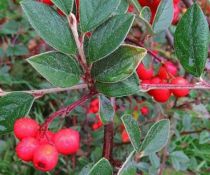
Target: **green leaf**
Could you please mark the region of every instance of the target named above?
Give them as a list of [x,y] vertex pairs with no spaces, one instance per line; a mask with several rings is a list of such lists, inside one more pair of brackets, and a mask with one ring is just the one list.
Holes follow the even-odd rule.
[[92,30],[98,26],[106,21],[112,14],[117,8],[119,6],[120,0],[108,0],[110,1],[104,0],[81,0],[80,3],[80,25],[82,32],[87,32]]
[[97,61],[110,54],[117,49],[124,40],[128,33],[134,20],[134,15],[128,14],[120,14],[122,15],[117,15],[111,18],[105,23],[96,29],[93,33],[90,39],[89,44],[88,50],[89,60],[91,62]]
[[170,156],[172,163],[173,166],[177,171],[182,170],[181,168],[183,164],[184,165],[188,164],[190,160],[189,159],[186,154],[182,151],[177,151],[170,153]]
[[175,36],[175,48],[176,54],[181,63],[185,70],[195,76],[200,77],[204,69],[208,54],[208,41],[209,31],[208,24],[204,15],[201,9],[198,4],[195,3],[195,4],[190,7],[181,19],[176,29]]
[[159,33],[166,30],[171,24],[173,17],[173,0],[163,0],[161,1],[156,13],[153,24],[152,25],[154,32],[155,33]]
[[112,97],[119,97],[131,95],[136,93],[140,91],[139,86],[139,80],[137,75],[135,74],[134,74],[127,79],[117,83],[106,83],[96,82],[96,86],[97,90],[107,96]]
[[21,0],[21,5],[29,21],[33,27],[38,33],[49,45],[62,52],[68,54],[75,54],[76,52],[76,45],[71,32],[68,25],[67,19],[59,15],[56,10],[42,3],[35,1],[23,0],[22,2]]
[[151,18],[151,11],[149,7],[145,6],[146,7],[143,7],[141,11],[140,16],[143,18],[149,23]]
[[112,167],[107,159],[103,158],[99,160],[92,168],[88,175],[112,175]]
[[114,116],[115,114],[114,107],[112,105],[110,100],[103,95],[101,95],[99,96],[100,102],[100,117],[103,123],[105,124],[111,121],[113,121]]
[[136,151],[139,151],[141,144],[140,146],[141,139],[141,135],[138,123],[131,115],[125,115],[121,118],[127,132],[129,136],[131,142],[133,146]]
[[6,51],[6,54],[8,57],[13,56],[20,56],[25,55],[29,53],[28,48],[24,45],[9,45]]
[[74,85],[78,83],[80,79],[81,73],[80,68],[76,61],[71,57],[61,53],[57,52],[49,52],[34,56],[28,59],[28,62],[45,78],[51,83],[55,86],[62,87],[69,87]]
[[160,120],[160,121],[156,123],[151,127],[146,136],[142,144],[141,148],[141,152],[143,152],[143,156],[146,156],[152,153],[158,152],[159,151],[167,144],[169,136],[170,128],[170,124],[169,120]]
[[5,134],[10,132],[13,130],[13,126],[16,119],[26,116],[29,112],[31,108],[34,101],[34,97],[31,95],[26,93],[18,92],[13,92],[15,93],[11,93],[5,96],[0,98],[0,134]]
[[135,170],[133,166],[132,167],[132,162],[131,162],[134,155],[135,151],[132,151],[129,156],[128,156],[126,160],[121,167],[118,172],[117,175],[136,175],[134,173],[134,169],[135,171],[136,173],[136,168]]
[[127,12],[129,5],[128,1],[126,0],[120,0],[120,4],[115,12],[117,14],[122,14]]
[[69,15],[73,8],[73,6],[74,0],[52,0],[53,3],[62,11],[67,15]]
[[123,45],[113,53],[107,57],[106,57],[101,60],[94,63],[92,68],[91,73],[95,80],[99,82],[109,83],[113,83],[118,82],[124,80],[133,74],[139,64],[147,53],[146,49],[139,47],[128,45]]

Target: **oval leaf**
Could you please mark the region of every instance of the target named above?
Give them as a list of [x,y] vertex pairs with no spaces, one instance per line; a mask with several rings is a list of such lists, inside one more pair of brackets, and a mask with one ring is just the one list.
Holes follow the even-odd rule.
[[11,93],[1,98],[0,99],[0,134],[5,134],[11,132],[13,129],[14,123],[16,119],[26,116],[29,112],[31,108],[34,101],[34,97],[31,95],[26,93],[18,92],[13,92],[15,93]]
[[73,6],[74,0],[52,0],[53,3],[63,12],[67,15],[69,15],[73,8]]
[[127,78],[133,74],[139,64],[147,53],[146,49],[139,47],[132,46],[128,45],[123,45],[113,53],[107,57],[106,57],[101,60],[94,63],[91,72],[92,76],[99,82],[112,83],[121,81]]
[[119,97],[131,95],[136,93],[140,91],[139,86],[139,80],[137,75],[135,74],[134,74],[127,79],[123,81],[121,81],[117,83],[104,83],[96,82],[96,86],[97,90],[107,96],[112,97]]
[[79,66],[73,58],[61,53],[57,52],[49,52],[34,56],[28,59],[28,61],[42,76],[55,86],[62,87],[69,87],[74,85],[78,83],[80,79],[81,72]]
[[113,121],[114,116],[115,114],[114,107],[112,105],[110,100],[103,95],[101,95],[99,96],[100,102],[100,117],[103,123],[105,124],[111,121]]
[[181,63],[185,70],[195,76],[200,77],[204,69],[207,58],[208,52],[208,41],[209,31],[208,24],[204,15],[201,9],[198,4],[195,3],[195,4],[190,7],[181,19],[176,29],[175,36],[175,48],[176,54]]
[[103,158],[97,162],[92,168],[88,175],[112,175],[112,168],[108,160],[104,158]]
[[119,6],[120,0],[108,0],[110,1],[104,0],[81,0],[80,3],[80,25],[82,32],[87,32],[92,30],[107,20],[117,8]]
[[153,125],[148,132],[143,142],[141,147],[141,151],[143,154],[143,156],[146,156],[159,151],[167,144],[169,136],[170,130],[170,124],[169,120],[161,120]]
[[23,0],[22,2],[21,0],[21,5],[28,19],[32,26],[45,41],[51,46],[60,51],[64,53],[71,54],[75,54],[76,52],[76,47],[75,42],[73,39],[72,34],[69,28],[68,24],[67,19],[59,15],[53,8],[46,5],[40,2],[35,1]]
[[154,33],[159,33],[166,30],[171,24],[173,17],[173,0],[161,0],[160,4],[158,8],[152,25]]
[[92,35],[89,42],[88,53],[90,62],[94,62],[101,59],[106,56],[110,54],[117,49],[124,40],[128,33],[131,27],[134,20],[134,15],[128,14],[124,14],[120,15],[117,15],[111,18],[105,23],[95,30]]
[[133,146],[136,151],[139,151],[141,144],[140,146],[141,139],[141,135],[138,123],[131,115],[125,115],[121,118],[127,132],[131,142]]

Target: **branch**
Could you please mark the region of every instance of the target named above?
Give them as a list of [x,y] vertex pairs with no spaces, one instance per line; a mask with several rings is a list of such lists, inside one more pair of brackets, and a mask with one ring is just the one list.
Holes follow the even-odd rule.
[[48,128],[50,123],[56,118],[60,116],[64,116],[71,112],[74,109],[78,106],[84,103],[89,99],[98,93],[96,93],[96,92],[94,93],[90,93],[86,95],[85,95],[81,98],[70,105],[66,107],[64,107],[57,111],[51,114],[48,118],[44,123],[41,128],[41,130],[46,131]]
[[[112,120],[111,122],[105,125],[104,128],[104,138],[103,153],[103,157],[104,157],[108,160],[113,161],[112,154],[114,144],[113,140],[114,134],[114,124]],[[111,98],[111,102],[114,107],[115,105],[115,98]]]
[[[84,70],[86,70],[86,66],[87,64],[85,55],[83,46],[83,42],[84,41],[80,41],[77,27],[77,20],[74,14],[72,13],[71,13],[68,18],[68,20],[69,26],[71,30],[75,40],[76,45],[78,50],[79,55],[79,59],[78,57],[80,63],[82,66]],[[83,40],[84,37],[82,37],[82,40]]]
[[210,89],[210,84],[207,83],[203,81],[199,82],[195,84],[180,85],[172,84],[146,84],[144,83],[140,85],[142,89],[142,90],[147,91],[154,89]]
[[76,85],[68,88],[52,88],[46,89],[36,90],[20,91],[14,91],[10,92],[0,91],[0,97],[3,96],[4,96],[13,92],[22,92],[34,95],[36,97],[41,97],[46,94],[55,93],[67,91],[74,90],[82,89],[87,88],[87,84],[78,84],[80,85]]

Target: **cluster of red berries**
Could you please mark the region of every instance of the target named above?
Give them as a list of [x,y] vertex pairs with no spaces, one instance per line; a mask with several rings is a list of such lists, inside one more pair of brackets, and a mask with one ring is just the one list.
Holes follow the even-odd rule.
[[[151,12],[152,14],[150,23],[152,24],[155,16],[156,12],[161,0],[138,0],[139,4],[144,7],[144,6],[148,6],[151,10]],[[180,9],[179,5],[180,1],[181,0],[173,0],[174,8],[174,13],[173,22],[171,23],[175,24],[179,21]],[[132,12],[134,8],[132,7],[134,6],[130,6],[128,10],[128,12]]]
[[15,121],[14,129],[14,133],[17,139],[21,140],[16,147],[16,153],[19,158],[24,161],[29,162],[33,162],[34,167],[39,170],[44,172],[53,170],[57,164],[59,154],[68,155],[75,154],[78,150],[80,146],[80,139],[79,132],[72,129],[62,129],[55,133],[48,130],[43,132],[40,128],[41,128],[39,124],[34,120],[29,118],[22,118]]
[[[55,4],[50,0],[36,0],[40,2],[41,2],[50,6],[53,6]],[[57,7],[57,11],[59,15],[64,16],[65,14],[58,8]]]
[[[177,76],[178,72],[177,68],[172,62],[168,61],[165,61],[161,66],[156,76],[154,76],[154,71],[153,66],[151,66],[148,68],[145,67],[143,63],[140,64],[137,69],[137,73],[138,75],[140,80],[142,80],[142,83],[149,84],[164,84],[168,83],[176,85],[186,85],[190,83],[184,78],[179,76]],[[158,102],[164,103],[167,102],[171,95],[172,94],[176,97],[183,97],[188,95],[189,93],[189,89],[171,89],[173,90],[165,89],[153,89],[155,90],[151,90],[147,93],[150,95]]]
[[90,103],[88,111],[88,114],[95,114],[96,116],[96,122],[92,125],[92,129],[95,130],[96,130],[102,127],[103,125],[103,124],[98,113],[99,111],[99,102],[98,98],[94,99],[90,102]]

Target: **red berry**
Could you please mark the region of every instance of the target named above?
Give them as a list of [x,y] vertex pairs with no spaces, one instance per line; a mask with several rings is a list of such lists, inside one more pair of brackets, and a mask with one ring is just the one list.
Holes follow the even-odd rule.
[[14,128],[14,133],[17,138],[21,140],[21,139],[29,137],[35,137],[39,129],[39,125],[38,124],[35,120],[28,118],[20,118],[15,121]]
[[50,0],[39,0],[39,2],[46,3],[44,4],[50,5],[54,5],[52,1]]
[[168,73],[165,67],[161,66],[159,69],[158,73],[158,77],[160,77],[162,79],[168,79],[169,77]]
[[164,66],[169,74],[175,76],[176,76],[178,71],[177,68],[172,62],[168,61],[164,63]]
[[36,136],[36,138],[39,142],[41,144],[48,144],[46,143],[52,144],[54,141],[54,135],[56,135],[52,132],[48,130],[49,131],[43,132],[45,133],[41,132],[38,132]]
[[59,153],[66,155],[73,154],[77,152],[80,146],[80,139],[79,132],[72,129],[63,129],[59,131],[55,134],[54,140],[56,148],[57,149]]
[[174,5],[174,12],[172,24],[175,25],[178,23],[180,16],[180,9],[178,5]]
[[141,109],[141,113],[143,116],[147,116],[149,114],[149,110],[147,106],[143,106]]
[[144,80],[148,80],[152,78],[154,72],[152,67],[151,67],[148,69],[145,67],[143,63],[142,63],[138,66],[137,71],[137,73],[139,77],[139,79]]
[[[188,95],[189,93],[189,89],[172,89],[172,94],[173,92],[174,96],[179,97],[183,97]],[[187,80],[181,77],[176,77],[176,78],[172,80],[171,84],[181,85],[185,85],[189,84]]]
[[19,158],[24,161],[32,161],[34,154],[34,153],[36,149],[39,145],[38,141],[35,138],[29,137],[27,138],[26,138],[19,142],[17,146],[16,147],[16,153]]
[[125,143],[129,142],[130,141],[127,131],[124,129],[121,135],[122,142]]
[[55,147],[49,144],[44,144],[42,145],[41,145],[35,150],[33,160],[34,167],[39,170],[45,172],[50,171],[55,168],[56,164],[57,166],[58,158],[58,153]]
[[132,13],[134,10],[134,6],[133,5],[129,5],[128,12],[128,13]]
[[[150,89],[149,94],[153,96],[154,99],[158,102],[163,103],[167,102],[170,97],[171,93],[172,92],[168,89],[154,89],[156,90],[151,90]],[[161,84],[165,82],[158,77],[154,77],[151,81],[151,84]]]

